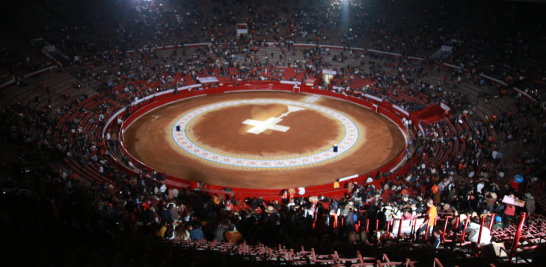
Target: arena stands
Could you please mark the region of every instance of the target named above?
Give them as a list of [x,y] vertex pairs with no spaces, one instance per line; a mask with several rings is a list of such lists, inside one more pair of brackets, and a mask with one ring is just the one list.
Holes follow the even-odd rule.
[[[483,266],[541,262],[545,228],[544,164],[544,64],[545,54],[540,12],[544,4],[482,1],[349,1],[351,28],[340,30],[344,1],[196,1],[189,3],[166,1],[121,1],[36,2],[23,9],[24,25],[13,27],[22,33],[8,33],[14,38],[2,54],[2,73],[0,90],[2,154],[0,212],[2,247],[7,265],[170,266],[185,264],[198,266],[293,265],[367,266]],[[304,81],[308,78],[318,78],[324,68],[337,71],[329,85],[315,83],[313,87],[360,98],[371,95],[411,113],[443,103],[453,112],[435,120],[413,123],[407,160],[393,173],[374,174],[370,181],[322,193],[327,196],[313,205],[308,195],[284,203],[280,196],[248,197],[220,190],[198,191],[169,185],[126,157],[119,147],[115,114],[137,100],[176,88],[203,89],[196,77],[214,77],[226,85],[246,81]],[[72,60],[49,58],[20,36],[42,36]],[[420,231],[427,199],[433,199],[439,213],[432,232]],[[233,24],[241,22],[249,23],[253,38],[235,36]],[[523,207],[507,205],[501,199],[512,196],[526,201]],[[234,243],[225,242],[225,233],[241,233],[243,237]],[[497,256],[490,242],[502,243],[506,255]],[[188,230],[201,228],[204,239],[194,240],[200,230]],[[131,106],[132,113],[146,104]],[[514,176],[521,175],[524,181],[515,182]],[[443,44],[451,50],[439,53]]]

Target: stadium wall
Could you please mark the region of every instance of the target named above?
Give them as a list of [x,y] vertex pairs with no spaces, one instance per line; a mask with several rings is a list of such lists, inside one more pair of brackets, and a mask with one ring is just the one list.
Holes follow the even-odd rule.
[[[137,119],[148,112],[165,105],[178,101],[195,97],[229,92],[260,91],[266,90],[271,91],[285,91],[292,92],[293,85],[281,83],[277,81],[247,81],[236,85],[223,83],[219,87],[193,91],[183,90],[186,88],[179,88],[179,94],[174,95],[174,90],[168,90],[141,100],[137,103],[133,103],[130,107],[131,113],[121,126],[119,134],[122,154],[128,157],[132,164],[146,170],[150,173],[155,171],[130,155],[123,146],[123,132]],[[409,162],[405,162],[405,151],[391,162],[369,173],[360,174],[351,180],[341,182],[339,188],[334,188],[334,182],[322,185],[306,187],[305,196],[316,196],[320,195],[331,196],[340,196],[347,192],[346,185],[347,181],[356,182],[360,184],[365,183],[368,175],[375,176],[378,171],[385,172],[389,171],[393,172],[393,176],[399,173],[406,173],[412,164],[416,161],[417,157],[411,158]],[[401,117],[407,117],[400,108],[389,104],[379,104],[378,113],[395,123],[404,134],[406,141],[406,147],[404,151],[408,148],[409,133],[401,121]],[[321,95],[347,101],[364,107],[373,110],[374,103],[362,99],[328,91],[316,89],[310,86],[300,85],[302,93],[308,93]],[[232,188],[232,193],[238,197],[243,198],[249,196],[263,196],[265,200],[281,199],[281,190],[289,188],[267,189]],[[167,175],[166,185],[172,186],[195,188],[198,183]],[[140,171],[126,166],[112,155],[112,162],[117,168],[130,175],[135,175]],[[125,108],[122,108],[109,119],[104,129],[103,134],[112,127],[112,123],[116,123],[116,119],[120,116],[125,117]],[[202,190],[212,193],[224,193],[224,187],[212,185],[205,185]],[[376,187],[382,185],[383,179],[372,182]],[[265,89],[256,89],[257,85]]]

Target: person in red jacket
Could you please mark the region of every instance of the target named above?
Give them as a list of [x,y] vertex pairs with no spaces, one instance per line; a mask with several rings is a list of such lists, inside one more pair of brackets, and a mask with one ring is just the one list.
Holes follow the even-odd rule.
[[511,222],[512,221],[515,214],[515,206],[513,205],[508,204],[505,209],[504,212],[504,221],[509,222]]
[[522,176],[520,175],[515,175],[513,179],[510,182],[510,187],[512,191],[517,191],[519,187],[519,186],[523,181],[524,180]]
[[431,188],[433,195],[433,200],[434,204],[439,204],[440,202],[440,194],[441,194],[439,186],[435,184],[434,186],[433,184],[432,190]]
[[520,183],[516,182],[513,178],[510,182],[510,188],[514,190],[517,190],[519,186]]

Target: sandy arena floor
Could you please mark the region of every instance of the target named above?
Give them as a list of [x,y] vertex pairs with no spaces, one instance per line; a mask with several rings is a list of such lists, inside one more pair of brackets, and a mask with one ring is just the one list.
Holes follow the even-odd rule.
[[[160,171],[179,178],[227,187],[262,188],[283,188],[316,185],[335,182],[339,178],[372,171],[395,159],[404,150],[405,142],[403,134],[396,125],[386,118],[358,105],[343,101],[326,97],[311,100],[310,95],[278,92],[237,92],[198,97],[180,101],[158,108],[144,115],[133,123],[125,132],[123,144],[129,153],[145,164]],[[190,111],[222,102],[254,99],[278,99],[296,101],[314,101],[314,104],[343,114],[358,126],[360,138],[350,151],[334,159],[315,164],[291,168],[240,168],[229,165],[215,164],[193,156],[179,147],[174,139],[173,128],[177,121]],[[347,133],[341,122],[332,116],[316,110],[308,109],[297,111],[284,116],[278,125],[290,127],[286,132],[268,129],[258,134],[248,133],[254,126],[241,123],[248,119],[261,122],[288,112],[288,105],[273,103],[267,104],[246,104],[229,106],[198,115],[187,126],[186,133],[199,147],[222,155],[253,159],[291,159],[320,152],[329,153],[333,145],[339,142]]]

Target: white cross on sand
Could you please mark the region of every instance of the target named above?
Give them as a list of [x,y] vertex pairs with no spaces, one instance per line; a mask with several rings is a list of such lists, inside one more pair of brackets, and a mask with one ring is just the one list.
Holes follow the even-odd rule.
[[278,117],[272,117],[263,122],[255,120],[247,119],[241,123],[249,125],[255,126],[247,131],[247,132],[255,134],[259,134],[268,129],[285,132],[291,128],[284,126],[280,125],[276,125],[283,120],[281,118],[288,115],[289,113],[304,110],[304,108],[296,107],[292,106],[288,106],[288,112],[284,113]]

